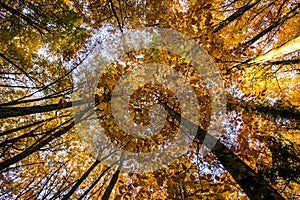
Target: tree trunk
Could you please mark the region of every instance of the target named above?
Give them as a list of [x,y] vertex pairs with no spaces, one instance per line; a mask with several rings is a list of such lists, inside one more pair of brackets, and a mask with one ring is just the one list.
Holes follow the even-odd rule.
[[82,175],[80,179],[79,178],[71,189],[62,199],[62,200],[66,200],[70,198],[75,191],[80,185],[88,176],[91,172],[99,163],[99,161],[97,160],[92,164],[94,165],[91,165],[89,169]]
[[197,134],[194,141],[198,143],[202,144],[205,137],[206,141],[205,145],[215,154],[215,155],[221,163],[225,168],[232,176],[248,196],[249,198],[254,200],[265,199],[279,199],[283,200],[284,198],[271,186],[260,176],[246,164],[237,156],[229,149],[217,139],[202,129],[198,126],[187,120],[181,117],[181,115],[173,110],[165,104],[164,105],[165,109],[178,121],[182,123],[186,128],[193,127],[198,127]]
[[0,119],[12,117],[16,117],[33,114],[40,113],[48,112],[72,107],[73,106],[81,105],[87,103],[84,101],[79,100],[79,101],[68,102],[64,105],[59,103],[58,104],[54,104],[39,106],[19,107],[0,107]]
[[217,28],[212,32],[215,33],[216,33],[235,20],[246,12],[253,7],[262,0],[251,0],[249,3],[244,6],[237,10],[237,11],[227,18],[220,23],[219,24]]

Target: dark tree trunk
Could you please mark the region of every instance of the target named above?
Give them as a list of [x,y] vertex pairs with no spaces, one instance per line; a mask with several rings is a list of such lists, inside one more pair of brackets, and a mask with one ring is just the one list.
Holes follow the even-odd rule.
[[68,200],[80,185],[88,176],[92,171],[99,163],[101,161],[96,160],[90,167],[81,177],[81,178],[78,179],[74,185],[70,190],[62,199],[63,200]]
[[0,119],[12,117],[16,117],[33,114],[48,112],[62,109],[69,108],[73,106],[81,105],[87,103],[84,101],[74,101],[72,102],[67,102],[66,105],[60,104],[61,103],[55,104],[54,104],[39,106],[19,107],[0,107]]
[[249,3],[244,6],[237,10],[237,11],[227,18],[220,23],[219,24],[217,28],[212,32],[215,33],[216,33],[235,20],[249,10],[261,1],[262,0],[251,0]]
[[176,112],[169,107],[165,103],[164,107],[177,121],[181,122],[183,126],[189,129],[196,126],[198,129],[197,134],[194,141],[198,143],[202,144],[205,137],[206,141],[205,145],[215,154],[215,155],[221,163],[225,168],[232,176],[248,196],[249,198],[254,200],[265,199],[284,199],[281,195],[260,176],[254,171],[237,156],[229,149],[217,139],[212,136],[198,126],[183,118],[181,118],[180,114]]

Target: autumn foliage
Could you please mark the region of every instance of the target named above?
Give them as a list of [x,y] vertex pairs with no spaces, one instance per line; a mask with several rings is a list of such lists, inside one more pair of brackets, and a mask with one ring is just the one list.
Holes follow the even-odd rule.
[[[31,0],[0,0],[0,7],[0,152],[0,199],[225,199],[300,199],[300,192],[300,133],[300,2],[295,0],[231,0],[227,1],[181,0],[142,1],[124,0],[57,0],[53,1]],[[201,113],[198,124],[186,123],[199,128],[196,137],[191,139],[189,150],[175,161],[154,171],[145,173],[123,172],[121,166],[127,164],[121,158],[111,166],[106,166],[88,147],[76,128],[77,121],[89,120],[91,110],[95,110],[98,123],[112,143],[127,151],[145,153],[159,149],[175,136],[179,128],[180,114],[185,105],[181,105],[172,91],[157,84],[145,84],[132,94],[128,105],[119,105],[127,108],[131,119],[138,125],[145,126],[151,123],[151,109],[153,105],[161,105],[166,111],[166,122],[158,133],[144,140],[139,140],[119,129],[111,112],[111,95],[117,82],[127,73],[138,69],[140,65],[154,62],[170,66],[187,80],[197,95],[198,108]],[[210,86],[199,76],[189,60],[162,49],[146,49],[130,52],[107,65],[107,69],[99,72],[99,78],[95,92],[93,103],[81,110],[82,115],[74,116],[74,109],[91,102],[83,94],[72,97],[81,87],[74,84],[78,68],[104,39],[115,34],[121,34],[131,29],[142,29],[147,27],[157,27],[174,30],[189,37],[209,54],[223,80],[226,97],[226,111],[221,132],[215,146],[203,155],[203,136],[207,131],[212,116],[211,105]],[[132,87],[129,79],[125,87]],[[98,137],[92,133],[86,137]],[[184,131],[188,134],[187,126]]]

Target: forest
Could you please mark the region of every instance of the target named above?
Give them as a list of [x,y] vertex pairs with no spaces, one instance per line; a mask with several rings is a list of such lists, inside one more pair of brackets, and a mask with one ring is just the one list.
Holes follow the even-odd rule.
[[123,200],[138,199],[182,199],[187,200],[200,199],[233,200],[254,199],[300,199],[300,1],[293,0],[116,0],[0,0],[0,200],[17,199],[118,199]]

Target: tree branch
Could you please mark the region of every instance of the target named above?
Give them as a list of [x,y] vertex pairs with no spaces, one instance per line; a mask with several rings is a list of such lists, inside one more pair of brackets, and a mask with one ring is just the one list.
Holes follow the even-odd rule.
[[61,199],[64,200],[68,200],[79,186],[88,176],[91,172],[99,163],[99,162],[97,159],[90,167],[76,182],[69,192]]
[[248,46],[252,44],[269,32],[278,26],[282,25],[284,22],[300,13],[300,4],[299,4],[288,13],[284,16],[278,20],[273,24],[264,30],[248,41],[242,44],[244,46]]
[[118,25],[119,28],[121,33],[123,34],[123,32],[122,28],[121,23],[118,16],[114,7],[114,5],[112,0],[108,0],[109,3],[113,13],[117,21]]
[[250,1],[244,6],[239,9],[234,13],[226,19],[219,23],[217,28],[212,32],[215,33],[216,33],[235,20],[242,15],[247,11],[253,7],[261,1],[262,0],[252,0]]

